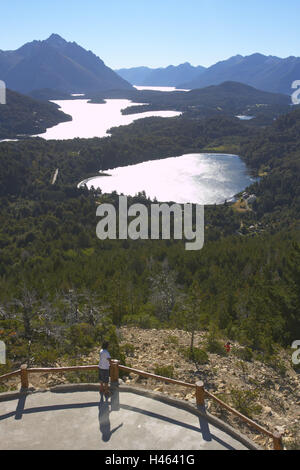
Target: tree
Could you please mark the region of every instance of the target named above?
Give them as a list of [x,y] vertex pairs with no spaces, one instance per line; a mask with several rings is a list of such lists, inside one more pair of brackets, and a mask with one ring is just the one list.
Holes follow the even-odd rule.
[[194,357],[194,339],[195,333],[200,327],[200,319],[202,296],[200,287],[197,281],[194,281],[189,290],[188,295],[186,298],[185,305],[183,313],[183,317],[184,329],[191,334],[190,352],[192,357]]

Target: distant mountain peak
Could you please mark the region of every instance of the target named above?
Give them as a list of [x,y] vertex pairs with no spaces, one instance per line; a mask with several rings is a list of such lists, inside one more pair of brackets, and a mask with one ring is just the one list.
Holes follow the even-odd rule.
[[146,86],[156,86],[177,87],[177,85],[185,80],[191,80],[199,75],[205,68],[201,66],[194,67],[189,62],[185,62],[178,65],[168,65],[170,66],[151,69],[147,67],[140,67],[125,69],[120,69],[116,72],[124,79],[135,85]]
[[48,43],[52,45],[56,45],[59,46],[64,45],[68,42],[58,34],[54,33],[52,33],[46,41]]
[[195,79],[188,81],[183,81],[179,84],[179,88],[194,89],[203,88],[213,85],[218,85],[224,82],[240,82],[258,89],[275,93],[291,94],[291,84],[299,78],[300,68],[300,58],[280,58],[275,56],[262,54],[257,52],[247,56],[237,55],[213,65],[200,74]]
[[28,93],[34,90],[50,89],[68,93],[80,93],[95,92],[113,89],[132,89],[131,85],[106,66],[102,60],[90,51],[86,50],[75,42],[68,42],[57,33],[53,33],[47,39],[40,41],[35,40],[24,45],[16,51],[10,51],[9,61],[4,53],[0,55],[0,70],[2,78],[10,89],[24,93]]

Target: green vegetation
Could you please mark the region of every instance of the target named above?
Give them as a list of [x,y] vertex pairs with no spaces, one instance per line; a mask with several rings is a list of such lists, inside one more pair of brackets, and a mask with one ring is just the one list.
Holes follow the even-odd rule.
[[175,377],[174,370],[173,366],[162,366],[156,365],[155,367],[154,374],[157,375],[164,377],[170,378],[174,378]]
[[0,105],[0,139],[13,138],[26,134],[30,135],[39,134],[45,132],[47,128],[51,127],[61,122],[72,120],[70,116],[65,114],[59,110],[57,105],[53,103],[37,101],[26,96],[20,94],[13,91],[7,90],[6,97],[6,105]]
[[258,396],[257,392],[252,390],[248,390],[230,389],[230,398],[233,408],[234,408],[241,413],[251,419],[253,416],[261,413],[262,409],[260,405],[256,403]]
[[189,348],[183,350],[184,356],[189,360],[195,362],[195,363],[201,365],[206,364],[210,361],[209,360],[208,354],[204,350],[194,347],[192,350]]
[[235,355],[240,359],[243,361],[251,362],[253,359],[253,351],[248,347],[244,348],[238,349],[235,351]]
[[126,356],[134,356],[135,349],[134,345],[130,343],[125,343],[127,344],[122,345],[121,350]]
[[[218,336],[240,342],[261,360],[268,360],[276,350],[276,345],[289,346],[300,334],[300,253],[299,224],[300,202],[299,166],[300,156],[300,112],[296,110],[263,130],[230,117],[222,116],[199,121],[182,118],[166,119],[147,119],[113,130],[111,139],[77,139],[61,142],[30,139],[15,143],[1,143],[0,152],[0,339],[6,341],[10,370],[25,362],[49,365],[64,357],[77,359],[99,345],[104,338],[110,339],[113,355],[124,361],[124,353],[119,347],[118,326],[126,324],[150,328],[184,328],[191,333],[191,348],[193,352],[193,334],[198,328],[218,331],[208,340],[208,351],[225,355],[224,343]],[[79,180],[115,166],[201,150],[208,146],[219,146],[230,141],[241,148],[241,154],[255,175],[262,168],[268,167],[268,174],[248,189],[259,196],[250,213],[236,213],[230,204],[205,207],[205,247],[199,252],[186,252],[182,241],[98,240],[95,235],[97,203],[108,202],[118,205],[117,193],[107,195],[75,187]],[[139,202],[150,206],[151,201],[142,193],[129,200],[129,204]],[[56,184],[50,184],[56,167],[59,171]],[[259,226],[261,230],[249,231],[251,225]],[[0,366],[0,373],[7,370],[7,366]],[[237,234],[243,224],[243,235]]]
[[145,105],[131,106],[123,110],[123,114],[133,114],[150,111],[163,110],[176,110],[184,113],[184,118],[190,120],[195,120],[212,117],[246,115],[255,117],[249,125],[254,126],[258,125],[269,124],[278,116],[289,111],[290,99],[287,95],[272,93],[261,91],[244,84],[236,82],[226,82],[216,86],[210,86],[185,92],[180,92],[176,91],[167,93],[156,91],[142,90],[144,91],[132,90],[124,90],[120,91],[116,90],[105,92],[95,95],[91,95],[91,102],[102,102],[103,98],[126,98],[132,100],[137,103],[149,103]]
[[169,335],[166,340],[166,344],[170,344],[176,346],[179,344],[179,341],[177,337],[173,335]]

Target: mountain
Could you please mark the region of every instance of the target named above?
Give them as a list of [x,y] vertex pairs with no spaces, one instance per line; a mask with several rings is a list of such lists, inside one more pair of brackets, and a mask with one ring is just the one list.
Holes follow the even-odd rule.
[[68,42],[56,34],[52,34],[48,39],[41,41],[34,41],[26,44],[15,51],[0,51],[0,78],[5,81],[8,88],[23,93],[28,93],[34,90],[49,89],[70,93],[82,93],[116,89],[131,89],[132,86],[104,64],[102,60],[90,51],[86,50],[74,42]]
[[182,81],[177,88],[185,88],[192,89],[221,84],[225,81],[234,81],[243,83],[254,87],[261,90],[277,93],[291,94],[292,90],[291,87],[293,80],[300,80],[300,58],[296,57],[289,57],[284,59],[273,56],[267,56],[257,53],[249,56],[245,56],[238,55],[217,63],[198,75],[195,79],[188,81]]
[[201,66],[194,67],[189,63],[188,62],[175,66],[171,65],[165,68],[152,69],[147,67],[140,67],[116,70],[117,73],[124,79],[130,82],[131,84],[141,86],[176,86],[184,81],[189,81],[196,78],[207,69]]
[[[236,82],[224,82],[224,83],[186,92],[175,91],[167,93],[154,91],[143,91],[127,92],[127,98],[132,99],[136,103],[149,103],[146,105],[134,105],[123,110],[123,114],[131,114],[163,109],[168,110],[176,110],[184,113],[184,118],[197,119],[208,117],[225,115],[233,117],[240,115],[255,117],[250,123],[256,125],[263,125],[270,123],[280,115],[289,112],[291,108],[290,104],[291,100],[289,96],[282,94],[266,92],[244,84]],[[115,92],[106,96],[110,98],[116,97]],[[101,103],[102,96],[99,96],[97,101]],[[95,98],[93,101],[97,102]]]
[[142,86],[150,73],[155,70],[148,67],[146,67],[140,66],[142,67],[127,68],[123,68],[115,71],[118,75],[133,85],[138,85]]
[[49,127],[51,127],[59,123],[71,120],[72,118],[59,110],[57,105],[53,103],[48,103],[40,102],[29,97],[10,90],[6,90],[6,105],[0,105],[0,139],[14,138],[24,134],[32,135],[42,133]]

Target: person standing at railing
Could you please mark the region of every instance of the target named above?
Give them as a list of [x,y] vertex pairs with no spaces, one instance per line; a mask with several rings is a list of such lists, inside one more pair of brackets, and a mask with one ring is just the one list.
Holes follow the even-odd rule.
[[111,358],[110,353],[109,353],[107,348],[108,348],[109,343],[105,341],[102,345],[102,348],[100,352],[99,367],[100,394],[101,392],[101,395],[104,391],[105,396],[109,397],[109,373]]

